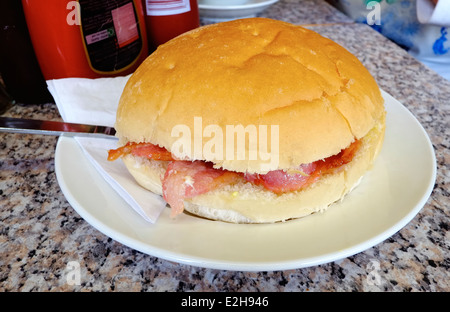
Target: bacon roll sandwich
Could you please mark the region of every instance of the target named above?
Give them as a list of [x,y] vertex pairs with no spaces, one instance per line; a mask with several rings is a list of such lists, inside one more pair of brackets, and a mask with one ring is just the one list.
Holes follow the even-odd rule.
[[137,182],[151,192],[162,195],[170,207],[172,218],[185,211],[209,219],[237,223],[270,223],[303,217],[315,212],[322,211],[351,191],[371,168],[383,142],[385,127],[384,101],[376,81],[356,57],[336,43],[300,26],[265,18],[248,18],[204,26],[179,36],[162,45],[144,61],[127,82],[120,100],[115,127],[119,138],[119,148],[109,151],[109,161],[121,158]]

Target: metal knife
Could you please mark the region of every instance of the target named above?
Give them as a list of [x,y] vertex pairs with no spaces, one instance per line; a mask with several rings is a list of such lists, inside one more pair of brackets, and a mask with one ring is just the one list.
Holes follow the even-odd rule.
[[28,134],[57,135],[72,136],[104,137],[102,138],[115,138],[116,130],[112,127],[82,124],[43,120],[4,117],[0,117],[0,132],[4,132]]

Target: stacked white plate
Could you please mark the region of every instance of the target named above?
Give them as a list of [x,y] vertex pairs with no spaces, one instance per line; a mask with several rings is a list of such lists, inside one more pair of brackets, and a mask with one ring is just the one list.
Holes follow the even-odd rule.
[[270,6],[279,0],[198,0],[200,17],[206,21],[217,22],[236,19],[239,18],[255,17],[256,16]]

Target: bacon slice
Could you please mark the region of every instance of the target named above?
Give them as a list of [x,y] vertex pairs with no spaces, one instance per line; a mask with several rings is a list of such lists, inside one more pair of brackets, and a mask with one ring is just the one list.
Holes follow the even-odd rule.
[[142,157],[154,160],[169,161],[174,160],[170,152],[164,148],[150,143],[139,143],[129,142],[123,146],[116,149],[110,150],[108,152],[108,160],[113,161],[125,155],[130,154],[135,156]]
[[317,171],[317,166],[314,162],[306,165],[302,165],[295,169],[287,171],[279,170],[271,171],[266,174],[246,174],[245,179],[253,184],[260,185],[273,192],[279,194],[292,191],[295,191],[305,187],[316,181],[320,176]]
[[243,180],[263,187],[277,194],[300,190],[317,181],[323,175],[350,162],[361,145],[360,141],[356,140],[347,148],[343,150],[338,154],[309,164],[304,164],[288,171],[278,170],[271,171],[265,174],[246,174],[213,168],[213,163],[202,161],[188,161],[176,160],[166,149],[150,143],[129,143],[117,149],[109,151],[108,160],[115,160],[120,157],[129,154],[154,160],[170,161],[168,167],[162,180],[163,196],[166,201],[171,207],[171,217],[178,215],[184,210],[184,200],[209,192],[225,184],[233,184]]
[[354,156],[362,144],[360,140],[355,140],[350,146],[345,149],[341,150],[341,152],[335,155],[329,157],[323,160],[317,161],[316,162],[322,174],[324,174],[332,170],[350,162],[354,157]]
[[241,175],[234,172],[213,168],[212,164],[204,161],[171,161],[162,180],[163,196],[166,201],[171,207],[171,218],[183,212],[184,206],[183,199],[191,198],[195,196],[209,192],[224,184],[230,184],[235,183],[241,179]]
[[302,165],[295,169],[287,171],[279,170],[275,170],[262,175],[258,174],[247,174],[244,176],[247,181],[258,185],[262,185],[267,189],[277,194],[300,190],[315,182],[323,175],[351,161],[362,143],[358,140],[354,142],[347,148],[343,150],[338,154],[327,158],[326,159],[317,161],[310,164]]

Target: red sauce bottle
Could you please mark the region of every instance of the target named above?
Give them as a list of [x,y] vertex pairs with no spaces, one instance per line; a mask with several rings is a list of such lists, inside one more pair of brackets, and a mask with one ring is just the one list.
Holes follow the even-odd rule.
[[149,48],[152,52],[160,45],[185,32],[191,30],[200,26],[198,5],[197,0],[142,0],[145,9],[146,17],[146,24],[149,43]]
[[132,73],[148,55],[148,43],[145,26],[144,13],[141,0],[82,0],[72,1],[50,0],[22,0],[23,6],[32,43],[43,74],[46,80],[70,77],[80,77],[89,78],[108,77]]

